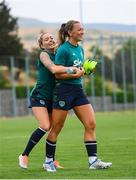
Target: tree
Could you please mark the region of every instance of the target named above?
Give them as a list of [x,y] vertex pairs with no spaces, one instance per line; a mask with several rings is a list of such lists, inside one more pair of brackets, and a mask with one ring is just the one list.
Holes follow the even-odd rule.
[[[132,53],[134,56],[134,60],[136,65],[136,39],[134,38],[130,38],[129,40],[124,43],[123,47],[122,47],[116,52],[115,57],[115,62],[116,78],[118,83],[122,83],[123,79],[122,81],[122,66],[121,61],[122,57],[122,53],[124,53],[125,69],[126,79],[127,83],[132,83],[132,67],[131,65],[132,61],[131,63]],[[132,50],[132,44],[133,46],[133,53]],[[136,67],[134,67],[135,68],[136,70]]]
[[37,47],[33,47],[30,54],[30,58],[32,61],[38,59],[39,55],[39,48]]
[[[102,64],[103,62],[105,67],[105,71],[104,74],[105,72],[105,77],[107,80],[111,80],[112,79],[111,74],[111,59],[103,53],[101,49],[97,46],[93,46],[89,48],[89,52],[91,52],[93,54],[92,52],[95,51],[95,55],[94,59],[100,63],[97,67],[96,70],[96,75],[97,73],[100,77],[102,74]],[[93,58],[89,57],[87,58],[91,59]]]
[[23,46],[20,41],[20,39],[17,34],[18,27],[17,22],[17,18],[15,18],[10,15],[10,11],[11,9],[6,6],[5,0],[3,0],[0,4],[0,55],[21,55],[23,51]]

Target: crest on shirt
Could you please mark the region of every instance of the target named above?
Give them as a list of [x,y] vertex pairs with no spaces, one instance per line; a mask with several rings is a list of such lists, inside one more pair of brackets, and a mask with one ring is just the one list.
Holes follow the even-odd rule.
[[76,54],[74,53],[71,54],[74,56],[76,56]]

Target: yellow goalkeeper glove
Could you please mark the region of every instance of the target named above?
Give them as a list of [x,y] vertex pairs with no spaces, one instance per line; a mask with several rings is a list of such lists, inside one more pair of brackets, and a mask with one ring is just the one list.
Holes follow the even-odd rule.
[[97,62],[94,60],[93,60],[88,59],[84,61],[83,66],[84,70],[86,75],[90,75],[94,70],[95,69],[98,62]]

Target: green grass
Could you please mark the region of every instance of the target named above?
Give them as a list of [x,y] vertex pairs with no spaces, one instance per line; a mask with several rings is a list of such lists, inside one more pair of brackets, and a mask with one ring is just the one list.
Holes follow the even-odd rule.
[[29,166],[29,170],[23,170],[18,167],[18,155],[22,152],[27,141],[31,133],[37,126],[36,122],[34,117],[29,117],[6,119],[1,119],[0,122],[0,178],[3,179],[122,179],[135,179],[136,177],[136,112],[132,111],[127,112],[120,112],[100,113],[96,113],[97,125],[97,130],[98,152],[99,156],[102,160],[109,161],[113,162],[113,167],[109,169],[105,170],[100,170],[92,171],[88,169],[88,160],[86,152],[83,141],[83,128],[81,124],[77,118],[72,115],[67,118],[64,129],[62,131],[59,137],[57,145],[57,158],[66,169],[60,169],[55,173],[48,173],[42,169],[42,164],[44,159],[45,151],[44,153],[45,142],[44,137],[31,153]]

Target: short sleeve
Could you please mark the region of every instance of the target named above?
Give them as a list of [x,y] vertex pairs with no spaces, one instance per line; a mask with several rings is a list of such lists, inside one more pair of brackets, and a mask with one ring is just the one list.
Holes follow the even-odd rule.
[[57,50],[55,57],[55,64],[57,65],[61,65],[66,66],[66,62],[68,58],[68,53],[65,49],[61,49],[61,48]]

